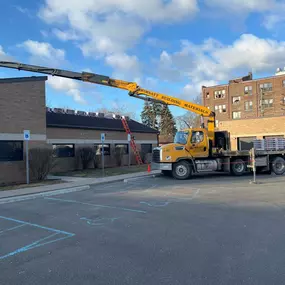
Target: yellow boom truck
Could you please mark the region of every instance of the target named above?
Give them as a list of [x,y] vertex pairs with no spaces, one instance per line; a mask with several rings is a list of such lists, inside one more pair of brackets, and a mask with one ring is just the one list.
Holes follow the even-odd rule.
[[[230,146],[230,137],[228,132],[223,132],[215,131],[215,113],[210,110],[206,107],[163,94],[144,89],[139,86],[134,82],[129,82],[121,80],[113,79],[107,76],[86,72],[81,73],[53,68],[44,67],[13,62],[1,61],[0,67],[22,70],[67,78],[122,89],[128,91],[130,96],[148,101],[154,101],[163,104],[176,106],[194,112],[203,118],[207,118],[207,124],[206,128],[203,123],[201,128],[192,128],[177,132],[173,143],[154,148],[152,155],[152,169],[160,169],[165,175],[170,175],[177,179],[187,179],[196,173],[217,172],[226,172],[231,173],[236,176],[240,176],[253,169],[249,167],[252,163],[250,151],[231,151]],[[262,172],[271,173],[272,170],[276,175],[281,175],[285,173],[285,144],[283,140],[279,148],[263,149],[256,150],[254,154],[255,158],[255,164],[257,172]]]

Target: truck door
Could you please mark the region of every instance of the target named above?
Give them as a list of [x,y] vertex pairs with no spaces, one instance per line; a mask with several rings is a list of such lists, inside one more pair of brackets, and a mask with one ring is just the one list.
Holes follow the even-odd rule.
[[204,131],[200,130],[193,130],[190,139],[190,151],[192,156],[195,157],[208,157],[209,154],[208,149],[208,138]]

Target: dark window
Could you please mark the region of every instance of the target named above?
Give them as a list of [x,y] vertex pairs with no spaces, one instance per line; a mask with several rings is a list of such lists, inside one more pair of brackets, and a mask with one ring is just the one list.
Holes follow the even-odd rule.
[[115,148],[118,149],[122,149],[123,153],[124,154],[128,154],[129,153],[128,144],[115,144]]
[[22,161],[23,159],[23,142],[21,141],[0,141],[0,161]]
[[249,150],[253,148],[253,140],[257,138],[255,137],[242,137],[238,138],[238,150]]
[[152,144],[142,144],[141,147],[141,151],[144,153],[152,153]]
[[[102,144],[95,144],[94,147],[95,147],[95,151],[96,155],[101,155],[102,153]],[[110,155],[110,144],[104,144],[104,155]]]
[[57,157],[62,157],[60,158],[67,157],[74,157],[74,145],[72,144],[54,144],[53,146],[54,156]]

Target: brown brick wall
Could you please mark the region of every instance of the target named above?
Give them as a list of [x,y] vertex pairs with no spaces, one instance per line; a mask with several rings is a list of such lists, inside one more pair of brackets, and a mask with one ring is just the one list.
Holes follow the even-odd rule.
[[45,134],[46,127],[45,104],[45,81],[30,81],[26,82],[0,83],[0,108],[1,112],[0,129],[0,133],[22,133],[24,129],[28,129],[35,134]]
[[[285,107],[284,103],[285,91],[285,87],[283,87],[283,80],[285,80],[285,75],[281,75],[255,80],[244,81],[237,83],[230,83],[226,85],[218,86],[204,87],[202,88],[203,104],[216,112],[216,118],[219,122],[233,119],[233,112],[241,112],[241,119],[264,117],[268,117],[285,115]],[[263,108],[263,113],[260,107],[260,102],[261,98],[266,99],[273,99],[273,106],[271,107]],[[225,88],[226,92],[226,99],[214,99],[214,92]],[[272,83],[272,91],[268,91],[260,92],[260,84],[264,83]],[[223,105],[227,105],[227,113],[220,113],[215,109],[215,105]],[[245,95],[244,90],[245,86],[252,86],[252,95]],[[245,102],[249,102],[252,101],[252,110],[245,110]],[[233,104],[233,97],[240,97],[240,101],[239,104]]]

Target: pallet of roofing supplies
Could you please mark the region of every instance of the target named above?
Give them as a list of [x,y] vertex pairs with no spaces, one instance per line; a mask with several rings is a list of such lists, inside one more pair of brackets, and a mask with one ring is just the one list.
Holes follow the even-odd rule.
[[257,139],[253,141],[254,147],[257,150],[270,150],[272,151],[285,150],[285,138],[279,138],[273,137],[271,138],[261,139]]

